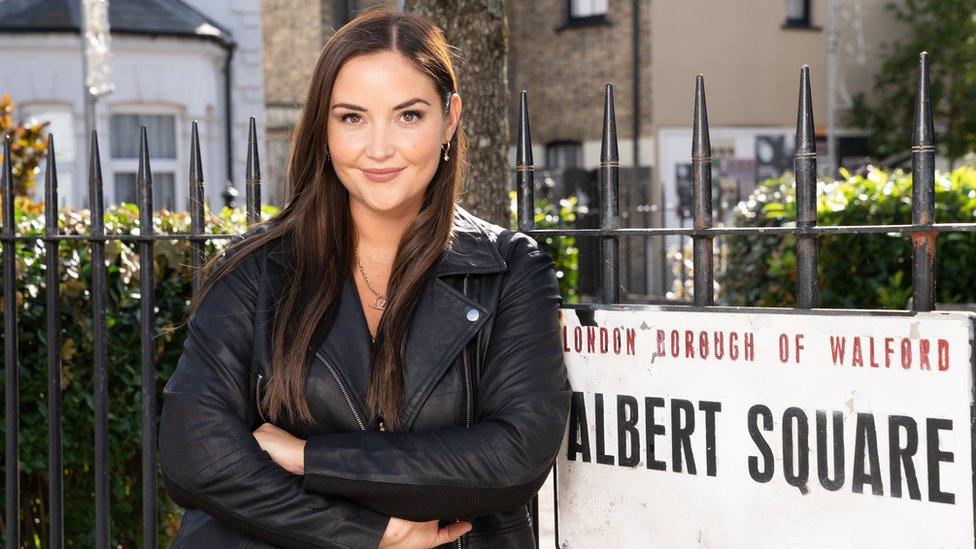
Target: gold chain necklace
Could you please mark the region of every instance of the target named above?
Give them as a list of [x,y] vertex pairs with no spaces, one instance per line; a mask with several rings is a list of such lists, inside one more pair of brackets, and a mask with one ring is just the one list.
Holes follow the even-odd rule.
[[367,285],[369,290],[377,297],[374,303],[369,306],[380,310],[384,310],[386,305],[385,297],[378,293],[370,282],[366,274],[358,252],[358,247],[355,251],[358,267],[363,278]]

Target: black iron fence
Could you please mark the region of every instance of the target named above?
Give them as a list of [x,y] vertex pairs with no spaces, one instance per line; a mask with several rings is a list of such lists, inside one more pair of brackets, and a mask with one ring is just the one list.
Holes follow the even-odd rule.
[[[107,272],[104,247],[109,240],[138,243],[140,278],[140,356],[142,449],[142,538],[144,547],[157,546],[156,374],[154,332],[154,243],[158,240],[187,240],[191,248],[192,290],[195,294],[201,281],[207,240],[232,238],[236,235],[205,234],[204,183],[197,122],[192,122],[189,185],[190,234],[155,234],[153,227],[153,184],[146,128],[141,128],[137,190],[140,230],[138,235],[105,234],[103,186],[97,131],[92,130],[89,163],[89,206],[91,213],[91,235],[59,235],[58,218],[58,187],[54,138],[49,133],[44,190],[45,233],[43,237],[16,235],[10,135],[4,139],[4,164],[0,186],[2,194],[2,244],[4,312],[5,423],[5,532],[7,548],[20,547],[19,363],[15,261],[17,244],[42,239],[45,244],[47,344],[48,448],[48,546],[64,547],[64,514],[61,377],[60,298],[58,242],[65,240],[90,241],[93,363],[95,546],[106,549],[110,544],[109,453],[107,337]],[[248,137],[246,176],[246,219],[248,226],[260,220],[260,173],[255,119],[251,116]]]
[[[110,544],[109,449],[105,244],[111,239],[138,244],[141,294],[140,313],[142,424],[142,538],[144,547],[157,546],[157,492],[155,366],[154,347],[153,251],[156,240],[185,240],[191,243],[192,292],[198,291],[207,240],[234,237],[205,233],[203,173],[197,124],[193,122],[191,136],[189,195],[191,226],[189,234],[153,234],[153,184],[145,127],[141,133],[137,189],[140,235],[106,234],[97,132],[91,134],[89,185],[91,228],[90,235],[59,235],[57,208],[57,175],[53,135],[49,135],[45,181],[45,233],[43,237],[16,235],[10,136],[5,139],[2,179],[2,231],[5,397],[5,522],[7,547],[20,547],[19,365],[15,260],[17,244],[42,239],[45,245],[47,342],[48,492],[49,546],[64,546],[63,465],[61,410],[61,358],[58,242],[65,240],[90,241],[94,395],[95,546],[106,549]],[[927,56],[920,55],[915,122],[912,137],[913,180],[912,225],[816,226],[816,158],[808,67],[801,69],[795,160],[798,220],[795,227],[755,228],[716,228],[712,227],[710,149],[703,79],[699,75],[695,87],[693,150],[693,228],[621,228],[619,205],[619,168],[612,84],[606,86],[602,149],[599,171],[599,228],[536,230],[533,218],[533,166],[526,93],[521,93],[516,168],[518,229],[538,238],[549,236],[589,237],[598,239],[601,277],[599,302],[618,303],[620,237],[682,235],[693,238],[694,272],[694,303],[690,307],[699,309],[713,306],[713,239],[719,235],[795,235],[797,239],[798,310],[818,307],[817,266],[817,236],[829,234],[895,233],[910,234],[913,244],[913,311],[928,311],[934,308],[935,235],[948,232],[976,232],[976,223],[936,224],[934,212],[934,136]],[[251,118],[248,138],[246,176],[246,223],[259,222],[261,201],[260,174],[255,119]],[[533,502],[533,524],[538,539],[538,506]]]
[[[912,241],[912,312],[932,311],[935,306],[935,268],[936,236],[940,233],[976,233],[976,223],[936,223],[934,198],[935,168],[935,139],[927,52],[919,55],[914,122],[912,130],[912,223],[907,225],[817,226],[817,161],[809,70],[806,65],[801,68],[794,158],[797,218],[795,227],[713,227],[711,155],[704,86],[702,75],[696,77],[692,146],[692,228],[621,228],[618,197],[619,165],[612,84],[606,84],[599,177],[600,229],[534,229],[534,173],[526,93],[521,91],[516,156],[516,173],[518,229],[540,239],[549,235],[598,238],[602,281],[597,298],[600,304],[620,303],[620,237],[679,235],[691,237],[693,241],[693,304],[674,306],[691,310],[721,310],[714,302],[713,264],[715,236],[795,235],[796,239],[797,271],[796,310],[809,310],[819,307],[817,236],[832,234],[908,234]],[[538,506],[533,502],[533,523],[538,540]],[[565,304],[563,308],[586,309],[590,304]]]

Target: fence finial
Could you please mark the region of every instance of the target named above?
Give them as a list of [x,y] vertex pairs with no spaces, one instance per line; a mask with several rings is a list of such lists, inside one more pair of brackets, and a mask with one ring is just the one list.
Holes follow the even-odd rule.
[[615,122],[614,95],[612,83],[607,83],[605,87],[605,104],[603,122],[602,140],[601,149],[601,163],[608,162],[619,162],[619,157],[617,143],[617,132]]
[[57,234],[58,227],[57,223],[58,203],[58,197],[57,188],[58,186],[55,147],[53,133],[48,133],[46,157],[45,182],[45,210],[46,226],[48,234]]
[[[817,216],[816,206],[817,178],[817,161],[809,66],[803,65],[801,69],[794,152],[794,163],[797,222],[798,228],[811,228],[816,226]],[[803,309],[817,307],[819,299],[819,294],[817,266],[818,258],[817,237],[813,235],[797,235],[797,284],[796,307]]]
[[708,125],[703,76],[699,73],[696,78],[693,131],[692,155],[696,156],[704,154],[710,156],[710,141]]
[[152,194],[153,182],[150,159],[147,130],[143,124],[140,128],[140,148],[139,161],[137,173],[137,200],[140,213],[140,234],[150,234],[143,231],[147,229],[151,232],[153,219],[152,214],[154,207]]
[[809,66],[804,64],[801,68],[799,98],[797,115],[797,119],[795,143],[795,152],[811,153],[816,151],[815,141],[811,86],[810,83]]
[[3,167],[2,176],[0,176],[0,193],[2,193],[3,205],[3,231],[7,234],[13,234],[14,229],[13,224],[14,215],[13,206],[14,195],[13,165],[13,160],[11,154],[11,134],[4,135],[3,152]]
[[191,124],[190,167],[189,175],[191,190],[193,185],[202,184],[204,180],[199,139],[198,130],[198,123],[195,119]]
[[261,179],[256,120],[252,115],[249,120],[249,125],[246,167],[245,195],[246,209],[246,221],[249,226],[260,221],[260,197],[261,193],[260,189]]
[[532,148],[527,101],[527,94],[526,90],[520,90],[520,97],[516,154],[516,186],[517,208],[519,230],[524,232],[534,230],[534,172]]

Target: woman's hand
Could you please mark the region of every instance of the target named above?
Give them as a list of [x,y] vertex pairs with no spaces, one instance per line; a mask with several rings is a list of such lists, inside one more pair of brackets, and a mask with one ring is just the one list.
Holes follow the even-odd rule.
[[436,547],[442,544],[452,542],[471,529],[471,523],[466,521],[453,522],[439,529],[437,520],[425,522],[417,522],[391,517],[383,536],[379,544],[379,549],[427,549]]
[[270,423],[264,423],[258,428],[252,434],[258,442],[262,450],[267,451],[270,455],[273,461],[286,470],[296,475],[304,475],[304,450],[306,441],[298,438]]

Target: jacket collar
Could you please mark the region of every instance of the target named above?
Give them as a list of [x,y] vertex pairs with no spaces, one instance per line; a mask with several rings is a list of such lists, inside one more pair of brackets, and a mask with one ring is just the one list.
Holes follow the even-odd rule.
[[[451,244],[423,287],[415,309],[405,350],[404,385],[404,429],[409,429],[422,405],[444,373],[492,315],[492,311],[445,280],[445,276],[505,272],[507,266],[480,220],[459,206],[456,206]],[[365,412],[365,394],[369,378],[370,340],[361,304],[352,279],[347,277],[342,288],[340,302],[333,328],[321,339],[317,350],[336,366],[336,373],[348,388],[359,412]],[[364,417],[369,424],[372,418]]]
[[456,205],[453,226],[453,239],[441,262],[436,265],[434,273],[438,276],[444,276],[460,274],[487,273],[500,272],[507,270],[507,265],[482,225],[483,221],[479,220],[459,205]]

